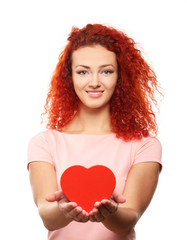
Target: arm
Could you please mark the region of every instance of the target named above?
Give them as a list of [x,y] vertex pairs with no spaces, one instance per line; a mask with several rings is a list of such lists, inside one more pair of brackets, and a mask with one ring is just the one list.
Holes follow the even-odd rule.
[[42,219],[45,226],[48,230],[55,230],[64,227],[69,224],[72,220],[86,222],[88,219],[88,217],[84,211],[79,207],[78,207],[76,203],[69,202],[62,193],[56,195],[52,195],[52,201],[46,201],[46,195],[50,193],[58,191],[56,179],[56,174],[53,165],[49,163],[45,162],[32,162],[29,166],[30,180],[34,198],[34,200],[38,208],[39,213]]
[[100,203],[96,203],[95,208],[90,217],[91,221],[100,221],[110,230],[122,236],[127,236],[132,230],[141,216],[148,206],[152,198],[157,185],[160,170],[160,166],[158,163],[151,162],[147,163],[140,163],[133,166],[130,171],[127,180],[124,192],[124,197],[125,195],[126,202],[120,205],[115,213],[109,214],[113,203],[108,200],[104,200]]

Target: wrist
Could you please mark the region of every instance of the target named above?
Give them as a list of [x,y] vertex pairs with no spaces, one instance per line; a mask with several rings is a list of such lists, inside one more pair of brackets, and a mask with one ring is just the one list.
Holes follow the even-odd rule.
[[49,231],[53,231],[64,227],[70,223],[71,221],[71,220],[66,218],[63,214],[59,207],[58,202],[43,202],[38,208],[39,214],[42,220],[44,225]]
[[129,208],[124,208],[124,207],[119,205],[115,213],[112,214],[106,218],[103,222],[103,223],[105,227],[119,235],[124,237],[129,235],[129,234],[133,229],[139,218],[139,217],[138,213],[134,210]]

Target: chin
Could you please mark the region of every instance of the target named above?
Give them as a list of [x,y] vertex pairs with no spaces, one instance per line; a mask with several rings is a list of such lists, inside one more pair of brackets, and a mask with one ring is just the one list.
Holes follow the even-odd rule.
[[110,107],[109,106],[109,104],[107,103],[105,104],[82,104],[83,109],[84,108],[96,110],[97,109],[102,109]]

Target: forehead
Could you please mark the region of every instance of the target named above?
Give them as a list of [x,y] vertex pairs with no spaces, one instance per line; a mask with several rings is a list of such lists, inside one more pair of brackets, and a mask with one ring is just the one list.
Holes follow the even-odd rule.
[[116,54],[113,52],[108,50],[104,47],[100,45],[96,45],[92,46],[88,46],[82,47],[76,50],[72,53],[72,65],[83,64],[83,65],[87,65],[98,64],[96,65],[111,64],[116,65],[117,63],[116,58]]

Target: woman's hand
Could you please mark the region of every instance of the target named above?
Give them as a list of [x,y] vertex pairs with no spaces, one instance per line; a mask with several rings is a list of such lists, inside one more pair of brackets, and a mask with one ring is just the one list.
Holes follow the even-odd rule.
[[45,197],[46,201],[51,202],[57,201],[58,203],[59,208],[66,218],[72,221],[82,222],[86,222],[89,220],[89,216],[88,213],[79,206],[74,202],[69,202],[69,201],[65,196],[62,191],[57,191],[57,192],[50,194],[49,194]]
[[113,214],[117,211],[119,202],[120,203],[124,203],[125,202],[125,198],[121,194],[119,195],[114,195],[109,199],[105,199],[100,202],[96,202],[94,206],[96,207],[89,213],[89,220],[93,222],[102,222],[109,216]]
[[125,203],[125,199],[122,194],[118,195],[114,195],[109,199],[104,199],[100,202],[96,202],[94,206],[95,207],[89,214],[74,202],[69,202],[69,201],[65,196],[62,191],[57,191],[57,192],[50,194],[47,195],[45,199],[49,202],[52,202],[57,201],[59,206],[59,208],[67,219],[74,221],[81,222],[86,222],[89,220],[93,222],[100,222],[104,221],[107,217],[113,214],[117,211],[118,205],[120,203]]

